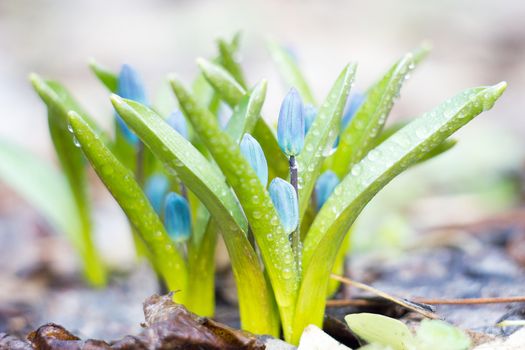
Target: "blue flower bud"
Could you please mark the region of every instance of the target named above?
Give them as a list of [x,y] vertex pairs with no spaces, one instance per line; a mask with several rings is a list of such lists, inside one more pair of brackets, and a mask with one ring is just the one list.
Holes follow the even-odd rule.
[[355,114],[361,106],[365,100],[366,99],[366,95],[359,93],[353,93],[349,98],[347,102],[347,107],[341,121],[341,130],[344,130],[348,125],[352,119]]
[[290,234],[297,228],[299,220],[297,195],[292,185],[281,178],[275,178],[270,184],[269,189],[269,193],[279,216],[283,227],[286,233]]
[[303,104],[300,95],[296,89],[292,88],[285,98],[281,106],[278,121],[278,125],[277,136],[279,145],[282,151],[288,156],[296,156],[300,153],[304,145],[304,134],[305,126]]
[[145,184],[144,190],[146,195],[155,211],[160,215],[162,211],[162,207],[164,198],[169,189],[170,185],[169,181],[165,175],[161,174],[154,174],[148,178]]
[[316,201],[317,210],[320,210],[337,185],[339,184],[339,179],[335,173],[329,170],[327,170],[319,177],[316,183],[315,187]]
[[304,130],[305,135],[306,135],[314,121],[316,117],[318,112],[315,106],[314,106],[310,104],[306,104],[304,107],[304,123],[305,129]]
[[[124,64],[122,67],[118,77],[117,93],[120,97],[136,101],[143,104],[147,104],[147,101],[143,84],[138,74],[131,66]],[[129,143],[134,145],[138,143],[139,139],[131,130],[117,113],[116,117],[117,121],[117,124],[123,135]]]
[[255,171],[260,180],[264,187],[266,187],[268,179],[268,171],[267,162],[263,151],[261,147],[255,138],[248,134],[244,134],[240,144],[240,149],[243,156],[247,159],[251,166]]
[[170,114],[166,120],[167,123],[181,135],[185,138],[188,139],[188,131],[186,119],[180,110],[175,110]]
[[180,195],[174,192],[170,192],[167,196],[165,201],[164,218],[166,230],[174,242],[183,242],[189,239],[191,235],[191,216],[188,201]]

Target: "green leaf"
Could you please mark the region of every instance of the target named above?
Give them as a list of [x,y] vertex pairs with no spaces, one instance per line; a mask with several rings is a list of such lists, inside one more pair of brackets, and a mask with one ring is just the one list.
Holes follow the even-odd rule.
[[82,224],[66,177],[56,168],[42,161],[39,157],[16,145],[0,140],[0,178],[28,201],[33,206],[53,225],[63,233],[65,233],[77,249],[81,249],[82,245],[79,234]]
[[92,285],[99,286],[106,284],[106,274],[105,269],[97,253],[91,236],[92,232],[90,213],[90,205],[87,193],[87,187],[85,163],[82,153],[74,144],[73,137],[68,129],[68,111],[73,110],[80,114],[100,133],[95,123],[87,115],[65,88],[57,82],[44,80],[35,74],[31,74],[30,78],[32,85],[43,101],[47,105],[49,129],[56,153],[69,184],[81,222],[81,231],[77,233],[82,243],[80,252],[83,258],[86,276]]
[[451,149],[457,144],[457,140],[451,139],[447,139],[433,149],[429,151],[426,155],[419,160],[418,163],[421,163],[434,158],[446,152]]
[[465,350],[470,349],[471,343],[470,338],[460,329],[440,320],[429,320],[425,319],[421,323],[417,331],[416,336],[418,343],[418,349],[423,350],[443,349],[452,350]]
[[276,210],[268,192],[259,179],[247,160],[243,156],[236,142],[220,129],[218,122],[211,112],[199,105],[177,78],[173,76],[171,80],[173,89],[180,105],[196,131],[200,136],[237,195],[260,249],[275,295],[282,319],[285,337],[289,334],[292,319],[299,276],[288,237],[281,224]]
[[191,292],[186,299],[185,304],[190,310],[200,316],[210,317],[214,317],[215,299],[215,251],[218,234],[218,226],[213,220],[209,220],[202,239],[198,244],[188,244],[188,267],[189,273],[188,288]]
[[89,66],[91,70],[99,80],[110,92],[115,93],[117,92],[118,84],[118,76],[114,72],[107,68],[101,65],[95,60],[91,59],[89,62]]
[[176,172],[185,185],[193,192],[206,207],[218,225],[223,236],[232,262],[233,271],[236,278],[239,298],[242,327],[254,333],[278,335],[279,324],[273,309],[273,302],[271,293],[266,283],[259,259],[246,237],[247,223],[234,195],[225,182],[223,177],[201,153],[190,143],[172,128],[167,126],[164,120],[150,109],[136,102],[123,99],[113,94],[112,103],[125,121],[160,160],[170,169]]
[[220,55],[219,55],[221,65],[232,75],[239,84],[245,88],[247,87],[246,81],[243,73],[238,62],[236,60],[234,56],[234,50],[230,47],[232,46],[222,39],[218,39],[217,43]]
[[244,133],[252,133],[255,126],[260,115],[261,110],[265,100],[267,83],[265,79],[255,86],[253,90],[242,97],[240,102],[234,109],[232,116],[225,129],[226,133],[234,140],[238,143]]
[[[345,235],[360,212],[379,190],[400,173],[424,157],[427,152],[438,145],[484,110],[489,110],[506,88],[506,82],[490,87],[481,87],[469,89],[450,99],[431,111],[416,119],[374,149],[359,163],[355,165],[351,171],[334,190],[312,224],[304,241],[303,262],[303,278],[296,310],[296,323],[294,330],[303,329],[306,324],[321,324],[324,308],[324,297],[329,277],[338,249]],[[309,288],[315,284],[317,288]]]
[[357,163],[373,146],[374,139],[378,137],[399,93],[401,88],[409,73],[415,68],[416,58],[420,60],[427,51],[421,49],[417,51],[408,53],[391,68],[381,80],[370,88],[366,95],[365,100],[352,119],[348,127],[342,133],[340,137],[340,141],[336,151],[333,156],[332,169],[339,177],[345,176],[353,164]]
[[[418,163],[424,162],[440,155],[453,148],[457,144],[457,140],[451,139],[447,139],[442,143],[432,150],[427,153],[423,158],[418,161]],[[372,148],[376,147],[398,131],[408,124],[408,122],[398,122],[385,129],[373,142]]]
[[[394,350],[414,350],[416,342],[411,332],[405,324],[395,319],[381,315],[368,313],[361,313],[357,314],[346,315],[345,320],[352,332],[362,339],[369,343],[377,343],[385,346],[389,346]],[[443,349],[449,349],[443,346]]]
[[299,181],[300,187],[299,192],[300,216],[302,217],[311,201],[310,200],[311,194],[318,176],[321,171],[324,158],[331,149],[337,136],[342,115],[356,70],[356,64],[349,64],[343,70],[334,84],[324,102],[320,108],[318,114],[305,138],[303,152],[297,157],[297,161],[300,167],[299,172]]
[[82,146],[82,150],[92,165],[97,174],[116,200],[151,252],[155,266],[162,276],[171,290],[181,290],[174,294],[174,299],[180,302],[184,301],[188,292],[187,287],[187,272],[184,260],[166,232],[162,223],[152,207],[149,201],[136,181],[132,172],[121,163],[117,159],[85,121],[76,112],[69,112],[69,119],[75,135]]
[[[232,108],[239,104],[242,98],[247,93],[244,89],[225,69],[218,65],[203,59],[197,61],[201,70],[208,81],[225,102]],[[259,142],[267,158],[273,160],[269,164],[269,168],[270,178],[277,177],[287,178],[288,172],[288,161],[280,149],[273,131],[262,117],[257,120],[253,131],[253,135]]]
[[304,102],[316,105],[315,99],[311,90],[305,78],[298,67],[295,59],[289,52],[274,41],[269,41],[267,45],[271,55],[286,83],[291,87],[295,87],[299,92]]

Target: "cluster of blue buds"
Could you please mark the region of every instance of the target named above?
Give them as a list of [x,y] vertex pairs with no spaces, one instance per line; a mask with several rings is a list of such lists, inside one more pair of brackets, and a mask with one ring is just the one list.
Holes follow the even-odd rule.
[[[174,242],[178,243],[185,242],[191,235],[192,230],[190,206],[188,201],[184,196],[174,192],[169,192],[170,188],[170,181],[164,174],[158,173],[150,176],[145,183],[144,190],[146,195],[152,206],[159,216],[164,218],[164,224],[167,231]],[[178,110],[174,110],[166,119],[166,123],[184,137],[188,139],[188,131],[186,121],[184,115]]]
[[[280,178],[276,178],[269,184],[269,193],[276,209],[283,227],[288,234],[292,232],[297,228],[299,219],[297,194],[294,188],[291,184]],[[248,134],[245,134],[242,139],[240,145],[241,152],[254,170],[262,184],[266,187],[268,180],[268,171],[267,162],[263,150],[255,138]]]
[[318,211],[319,211],[340,181],[336,174],[330,170],[327,170],[319,177],[316,183],[315,188],[316,206]]
[[169,192],[170,184],[166,176],[162,174],[154,174],[147,179],[145,186],[145,193],[152,206],[159,215],[164,217],[164,221],[165,227],[171,238],[178,243],[185,241],[191,236],[191,216],[189,204],[186,198],[174,192]]
[[305,116],[303,103],[298,91],[293,87],[286,96],[282,103],[279,114],[277,132],[277,136],[279,145],[284,154],[290,157],[299,155],[304,145],[305,127]]
[[[138,74],[131,66],[124,64],[122,67],[118,76],[118,80],[117,93],[120,97],[136,101],[146,105],[148,104],[143,84]],[[116,118],[117,124],[124,137],[130,144],[135,145],[139,142],[138,138],[129,128],[120,116],[116,112]]]

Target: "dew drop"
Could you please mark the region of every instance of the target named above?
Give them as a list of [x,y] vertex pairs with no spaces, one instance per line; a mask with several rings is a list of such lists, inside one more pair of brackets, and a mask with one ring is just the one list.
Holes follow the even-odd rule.
[[73,137],[73,142],[76,147],[79,148],[81,147],[81,145],[77,138],[75,137]]
[[356,164],[352,167],[351,172],[351,173],[353,176],[357,176],[361,174],[362,170],[362,168],[360,164]]

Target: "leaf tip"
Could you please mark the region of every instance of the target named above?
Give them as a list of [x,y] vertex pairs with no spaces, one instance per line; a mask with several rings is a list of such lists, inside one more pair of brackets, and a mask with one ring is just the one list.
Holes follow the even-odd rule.
[[116,94],[115,95],[114,93],[110,95],[110,100],[113,105],[113,106],[122,105],[124,103],[124,99]]
[[203,70],[210,66],[209,62],[204,58],[200,57],[199,56],[196,60],[196,62],[199,68]]
[[492,90],[496,93],[497,97],[501,96],[502,93],[506,90],[507,86],[508,85],[506,81],[503,81],[491,87]]
[[30,73],[28,77],[35,90],[37,90],[37,91],[42,89],[44,83],[42,77],[38,75],[39,74],[32,72],[34,73]]

